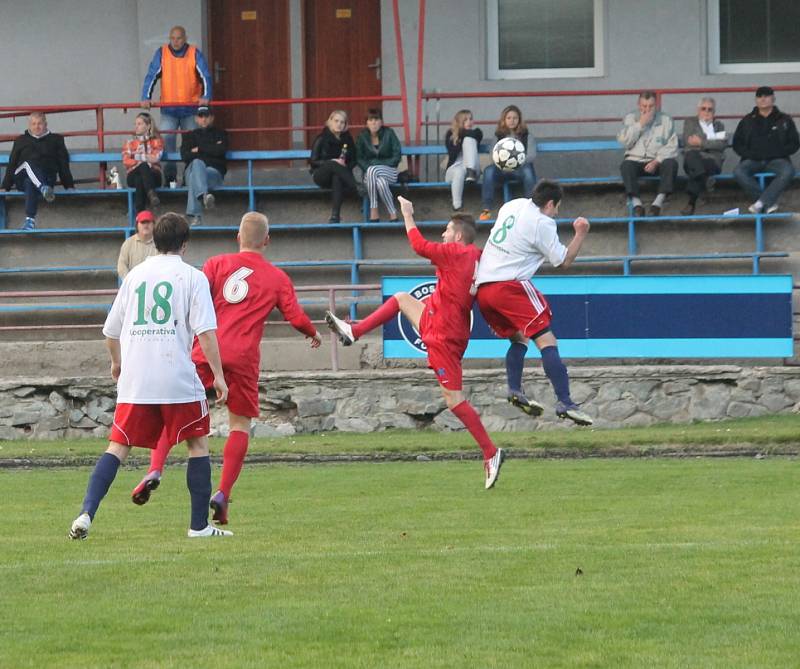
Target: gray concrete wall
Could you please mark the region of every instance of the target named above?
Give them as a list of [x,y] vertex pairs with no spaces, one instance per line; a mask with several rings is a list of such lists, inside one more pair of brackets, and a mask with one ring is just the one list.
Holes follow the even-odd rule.
[[[595,420],[595,427],[618,427],[711,420],[797,411],[800,398],[800,368],[717,366],[704,366],[575,368],[571,371],[572,395]],[[261,415],[254,425],[254,436],[270,437],[335,430],[350,432],[375,432],[389,428],[463,430],[463,425],[448,409],[428,370],[394,370],[381,372],[276,374],[260,382]],[[107,437],[113,419],[115,387],[109,378],[38,378],[0,380],[0,440]],[[572,424],[555,418],[553,393],[541,370],[532,370],[526,380],[526,390],[545,405],[546,412],[536,420],[526,416],[505,402],[505,373],[494,370],[469,372],[465,376],[465,390],[488,430],[499,432],[539,430],[557,427],[576,429]],[[212,410],[212,435],[227,435],[227,409],[215,406]]]

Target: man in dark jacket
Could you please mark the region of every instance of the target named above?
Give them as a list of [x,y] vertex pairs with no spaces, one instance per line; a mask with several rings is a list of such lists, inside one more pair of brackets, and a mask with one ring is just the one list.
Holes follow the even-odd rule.
[[[762,86],[755,91],[756,107],[739,122],[733,140],[733,149],[742,159],[734,172],[736,178],[741,187],[756,201],[748,207],[751,213],[757,214],[762,212],[773,213],[778,209],[777,201],[780,195],[790,183],[794,175],[794,168],[790,158],[800,147],[800,139],[794,122],[790,116],[780,111],[775,105],[774,90],[768,86]],[[753,175],[759,172],[772,172],[776,175],[762,194],[758,182]]]
[[54,186],[58,175],[64,188],[71,189],[75,186],[69,166],[69,156],[62,136],[48,131],[45,113],[39,112],[32,112],[28,121],[28,130],[14,141],[7,168],[2,183],[2,188],[9,192],[14,186],[25,193],[25,206],[26,220],[22,230],[33,231],[35,227],[39,196],[43,197],[48,203],[55,199]]
[[192,225],[201,224],[203,208],[210,209],[216,204],[212,191],[221,185],[227,169],[226,153],[228,145],[227,132],[214,126],[214,117],[211,108],[207,106],[198,107],[195,121],[198,127],[184,136],[181,146],[181,157],[186,164],[184,180],[188,190],[187,214]]

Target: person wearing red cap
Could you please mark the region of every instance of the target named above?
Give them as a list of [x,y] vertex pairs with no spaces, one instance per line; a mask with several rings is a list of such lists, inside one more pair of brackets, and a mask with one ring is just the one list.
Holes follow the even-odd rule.
[[134,267],[149,257],[157,254],[153,239],[155,218],[150,210],[143,210],[136,215],[136,230],[131,236],[127,238],[121,247],[117,265],[117,270],[120,280],[124,279],[128,272]]

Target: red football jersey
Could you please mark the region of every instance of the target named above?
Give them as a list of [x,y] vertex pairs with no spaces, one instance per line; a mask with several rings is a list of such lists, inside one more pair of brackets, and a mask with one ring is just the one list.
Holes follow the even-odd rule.
[[[207,260],[203,267],[203,272],[208,278],[218,323],[217,335],[222,363],[225,368],[246,375],[258,374],[260,363],[260,342],[267,317],[274,308],[278,308],[286,320],[297,330],[308,336],[314,336],[316,330],[307,315],[298,303],[294,287],[288,276],[265,259],[259,252],[243,251],[238,253],[218,255]],[[196,340],[191,356],[195,363],[207,362]]]
[[454,340],[464,341],[468,340],[470,331],[470,313],[474,301],[473,288],[481,252],[476,246],[457,243],[436,243],[426,240],[416,227],[407,232],[409,240],[414,251],[419,255],[429,259],[436,268],[436,274],[438,281],[435,292],[425,301],[425,309],[430,320],[432,334]]

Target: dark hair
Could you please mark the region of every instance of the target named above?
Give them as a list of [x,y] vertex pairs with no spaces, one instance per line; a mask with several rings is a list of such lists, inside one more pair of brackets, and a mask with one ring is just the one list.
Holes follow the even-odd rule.
[[477,234],[477,230],[474,217],[468,214],[457,213],[452,216],[450,220],[454,223],[454,227],[461,233],[465,244],[470,244],[474,242]]
[[531,197],[532,201],[540,208],[544,206],[551,200],[557,205],[563,198],[563,192],[562,188],[557,182],[545,179],[541,179],[535,186]]
[[157,250],[161,253],[165,253],[178,252],[188,240],[190,235],[190,227],[187,219],[183,216],[174,212],[168,212],[159,217],[154,227],[154,243]]
[[370,108],[367,112],[366,120],[377,119],[382,121],[383,119],[382,113],[381,109],[377,108]]
[[644,90],[646,91],[642,91],[639,95],[639,98],[647,100],[654,99],[657,97],[655,92],[650,90]]

